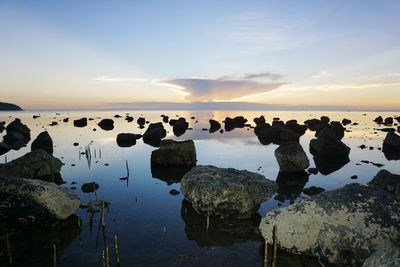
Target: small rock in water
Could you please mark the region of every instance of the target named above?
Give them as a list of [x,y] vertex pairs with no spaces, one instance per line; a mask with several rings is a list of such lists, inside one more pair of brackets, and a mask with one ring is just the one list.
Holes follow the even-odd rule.
[[310,186],[312,187],[306,188],[303,190],[303,193],[309,196],[313,196],[314,195],[319,194],[325,191],[325,189],[320,187]]
[[100,187],[97,183],[93,182],[89,183],[84,183],[81,187],[82,192],[87,193],[91,193],[95,191]]
[[351,179],[358,179],[358,176],[357,175],[353,175],[352,177],[351,175]]
[[173,189],[169,191],[170,194],[176,196],[174,195],[179,195],[180,193],[181,192],[175,189]]

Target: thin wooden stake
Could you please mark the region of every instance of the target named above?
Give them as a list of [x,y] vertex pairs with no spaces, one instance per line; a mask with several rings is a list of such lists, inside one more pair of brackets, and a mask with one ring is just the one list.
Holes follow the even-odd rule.
[[114,237],[114,247],[116,259],[116,263],[118,267],[120,266],[119,250],[118,247],[118,239],[116,234]]
[[264,257],[264,267],[268,267],[268,244],[267,240],[265,240],[265,244]]
[[208,231],[210,222],[209,215],[207,215],[207,219],[206,220],[207,223],[206,228],[207,233]]
[[273,240],[274,238],[273,247],[273,258],[272,267],[277,267],[277,244],[278,238],[277,234],[278,230],[278,226],[276,225],[274,225],[273,230]]
[[101,218],[101,223],[104,228],[105,226],[105,220],[104,216],[105,208],[104,199],[102,202]]
[[126,166],[127,174],[127,178],[129,178],[130,174],[129,169],[128,162],[126,159]]
[[11,246],[9,238],[9,234],[7,232],[6,236],[6,240],[7,252],[9,260],[9,264],[12,265],[13,260],[12,259]]
[[56,244],[53,244],[53,266],[56,267],[57,265],[57,255]]

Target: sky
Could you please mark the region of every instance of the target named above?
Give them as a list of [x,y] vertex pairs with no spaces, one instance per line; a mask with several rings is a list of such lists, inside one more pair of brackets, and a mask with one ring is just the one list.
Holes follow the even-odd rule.
[[347,0],[327,1],[323,0],[247,1],[221,0],[181,1],[104,1],[100,0],[66,1],[37,0],[33,1],[0,0],[0,101],[15,103],[26,109],[84,109],[129,105],[135,102],[245,102],[281,105],[333,106],[360,107],[376,109],[400,109],[399,93],[400,88],[400,0]]

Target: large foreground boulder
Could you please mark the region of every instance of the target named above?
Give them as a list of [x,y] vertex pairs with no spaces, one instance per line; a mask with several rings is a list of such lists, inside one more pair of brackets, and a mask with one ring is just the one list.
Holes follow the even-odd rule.
[[320,259],[336,266],[360,266],[374,251],[383,248],[400,246],[400,202],[397,202],[393,196],[385,191],[357,184],[352,184],[336,190],[319,194],[307,200],[303,200],[288,207],[275,210],[266,214],[260,225],[263,237],[270,242],[273,240],[273,226],[278,225],[278,246],[292,253],[318,256]]
[[64,220],[74,213],[80,204],[80,200],[79,196],[71,192],[67,189],[56,185],[52,183],[36,180],[12,177],[8,177],[0,175],[0,224],[2,231],[11,231],[21,225],[26,226],[26,224],[51,225],[58,220]]
[[168,139],[166,140],[162,140],[159,149],[152,151],[151,156],[151,165],[153,166],[157,165],[176,166],[196,166],[196,153],[195,146],[193,140],[180,141],[176,141]]
[[54,177],[56,184],[59,178],[58,175],[61,169],[62,165],[61,160],[50,155],[42,149],[38,149],[28,153],[23,156],[5,164],[0,164],[0,174],[3,174],[7,176],[20,177],[50,181],[51,181]]
[[212,166],[196,166],[181,179],[181,191],[185,197],[192,205],[196,212],[202,215],[229,218],[237,218],[242,219],[254,217],[261,203],[271,197],[276,192],[277,188],[276,183],[265,178],[264,176],[244,170],[238,170],[230,168],[219,168]]
[[300,144],[296,142],[285,142],[280,145],[275,151],[275,156],[278,162],[281,172],[294,173],[299,172],[303,172],[307,168],[308,168],[310,164],[306,154]]
[[34,141],[32,142],[31,147],[31,151],[39,149],[41,149],[45,150],[48,154],[52,155],[53,153],[53,141],[48,132],[47,131],[43,131],[45,132],[40,133]]

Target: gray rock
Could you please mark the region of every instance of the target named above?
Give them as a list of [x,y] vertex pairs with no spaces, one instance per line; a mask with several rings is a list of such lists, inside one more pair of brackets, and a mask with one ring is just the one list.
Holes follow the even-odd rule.
[[348,157],[351,149],[347,146],[338,138],[333,130],[329,128],[324,128],[319,134],[317,139],[312,139],[310,142],[310,152],[315,155],[326,157]]
[[164,165],[181,166],[185,165],[190,166],[196,166],[196,153],[195,146],[193,140],[180,141],[168,140],[162,140],[161,144],[159,149],[152,151],[151,156],[151,166],[160,165]]
[[302,172],[307,168],[308,168],[310,164],[306,154],[300,144],[296,142],[285,142],[278,147],[275,151],[275,156],[278,162],[280,169],[280,171],[289,173]]
[[390,248],[386,249],[381,249],[375,252],[364,262],[363,267],[399,267],[400,265],[400,250],[398,249],[393,248]]
[[48,154],[52,155],[53,153],[53,143],[52,139],[47,131],[43,131],[45,132],[40,133],[34,141],[32,142],[31,147],[31,151],[39,149],[41,149],[45,150]]
[[260,225],[263,237],[271,242],[274,224],[278,226],[278,245],[285,250],[297,254],[313,255],[334,265],[343,266],[359,266],[375,251],[382,248],[400,246],[400,203],[395,200],[393,196],[384,191],[357,184],[352,184],[333,191],[325,192],[294,204],[288,207],[275,210],[266,214]]
[[394,195],[395,198],[400,201],[400,175],[397,175],[393,174],[386,170],[380,170],[377,174],[368,184],[370,186],[375,188],[379,188],[390,193]]
[[58,220],[64,220],[74,213],[80,204],[80,199],[78,195],[74,194],[67,189],[56,185],[52,183],[36,180],[2,176],[0,174],[0,216],[1,218],[0,223],[1,229],[12,227],[13,228],[19,224],[33,224],[44,225],[51,224]]
[[260,204],[271,197],[277,191],[277,186],[275,182],[268,180],[262,175],[243,170],[242,171],[230,168],[219,168],[212,166],[196,166],[181,179],[181,191],[185,197],[192,205],[196,212],[202,215],[206,215],[218,217],[246,219],[244,218],[250,218],[256,214]]
[[0,173],[7,175],[5,176],[21,177],[35,179],[43,179],[47,180],[60,172],[62,165],[61,160],[50,155],[42,149],[38,149],[28,153],[23,156],[5,164],[0,164]]

